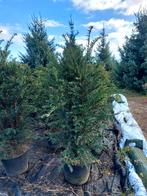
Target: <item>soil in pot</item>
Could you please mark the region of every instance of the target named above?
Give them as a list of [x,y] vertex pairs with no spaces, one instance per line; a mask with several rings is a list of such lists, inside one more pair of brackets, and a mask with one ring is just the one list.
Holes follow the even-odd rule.
[[29,154],[29,150],[27,150],[27,151],[19,156],[17,156],[17,157],[5,160],[4,159],[2,160],[1,161],[5,169],[7,175],[10,176],[16,176],[23,173],[27,171],[28,167]]
[[68,165],[65,164],[64,167],[64,174],[65,180],[74,185],[81,185],[85,184],[88,180],[90,173],[90,167],[82,166],[73,166],[72,165],[71,170]]

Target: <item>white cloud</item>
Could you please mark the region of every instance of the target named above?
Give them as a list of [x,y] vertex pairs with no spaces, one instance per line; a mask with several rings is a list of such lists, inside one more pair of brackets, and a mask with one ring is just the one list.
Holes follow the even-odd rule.
[[15,43],[19,45],[24,45],[23,40],[23,35],[19,33],[14,37],[13,42],[14,43]]
[[65,45],[65,43],[63,39],[62,39],[55,44],[57,44],[56,48],[56,52],[60,53],[61,55],[63,52],[63,48]]
[[105,27],[105,28],[110,29],[108,30],[121,28],[123,27],[127,27],[129,28],[132,24],[132,23],[123,19],[118,19],[112,18],[108,20],[106,21],[107,20],[103,20],[95,22],[90,22],[86,24],[82,25],[86,27],[93,26],[95,30],[96,29],[99,30],[103,28],[103,24]]
[[2,30],[2,33],[0,35],[0,39],[3,39],[4,41],[5,42],[1,45],[4,46],[6,44],[6,40],[7,41],[11,38],[14,33],[17,33],[15,37],[13,38],[11,47],[10,48],[11,51],[10,56],[11,58],[11,56],[17,59],[19,59],[18,54],[19,56],[19,52],[23,52],[25,51],[24,46],[23,40],[23,36],[20,32],[20,30],[21,30],[19,25],[15,24],[17,25],[11,26],[13,25],[0,25],[0,30]]
[[119,57],[118,47],[122,47],[125,42],[126,35],[127,36],[129,37],[132,33],[133,27],[133,23],[131,22],[126,21],[122,19],[121,20],[119,19],[113,20],[115,19],[111,20],[111,18],[108,22],[108,24],[112,26],[114,28],[108,35],[108,40],[110,43],[110,47],[112,54],[116,56],[118,59]]
[[56,50],[57,53],[62,54],[63,52],[63,48],[61,47],[57,47]]
[[73,5],[77,7],[85,10],[86,11],[92,11],[101,10],[114,8],[115,9],[122,7],[121,0],[110,0],[112,1],[104,0],[85,0],[87,1],[83,0],[72,0],[73,4]]
[[10,29],[9,27],[0,25],[0,31],[2,31],[0,35],[0,39],[9,40],[11,36]]
[[133,15],[135,13],[139,11],[139,9],[147,8],[147,1],[145,0],[129,0],[127,5],[126,6],[126,12],[123,13],[126,15]]
[[[17,28],[18,28],[16,24],[16,28],[15,29],[15,26],[4,25],[0,25],[0,30],[2,31],[0,35],[0,39],[4,39],[2,40],[7,41],[12,37],[13,34],[14,36],[14,33],[17,33],[17,34],[16,35],[13,39],[12,42],[16,44],[20,44],[19,45],[23,44],[23,35],[20,33],[18,33],[17,32],[18,29]],[[14,30],[16,29],[16,31]]]
[[55,38],[55,35],[48,35],[48,40],[51,40]]
[[[115,31],[113,31],[110,33],[108,35],[107,39],[110,43],[110,50],[112,54],[113,55],[118,59],[120,58],[118,48],[123,46],[123,45],[125,41],[125,37],[127,34],[127,36],[131,35],[132,29],[130,28],[125,27],[121,27]],[[80,36],[78,37],[77,38],[76,43],[80,45],[81,45],[86,48],[87,44],[87,37],[85,36]],[[61,45],[62,46],[66,45],[65,44],[63,39],[55,43],[58,43],[58,46],[56,47],[56,51],[62,54],[63,50],[63,48],[59,46]],[[95,53],[97,47],[97,44],[95,44],[93,48],[92,54],[94,57]],[[96,37],[94,37],[92,35],[91,40],[92,40]],[[56,36],[55,37],[56,39]]]
[[[110,43],[110,49],[113,55],[115,55],[118,59],[119,57],[118,47],[122,47],[122,46],[125,42],[125,38],[126,36],[130,36],[132,32],[133,27],[133,23],[125,20],[123,19],[116,19],[112,18],[106,21],[102,20],[103,21],[91,22],[90,22],[87,24],[82,25],[86,27],[90,26],[94,26],[95,31],[99,30],[98,31],[99,34],[100,32],[100,31],[103,27],[103,23],[106,30],[106,34],[108,34],[108,36],[107,38]],[[107,33],[108,32],[110,33]]]
[[74,6],[78,8],[82,9],[87,12],[95,11],[100,10],[105,10],[109,9],[118,10],[122,13],[126,15],[131,15],[135,13],[133,12],[138,12],[139,8],[142,7],[147,7],[147,1],[145,0],[71,0]]
[[45,20],[45,22],[44,22],[46,27],[57,27],[62,26],[64,25],[54,20]]

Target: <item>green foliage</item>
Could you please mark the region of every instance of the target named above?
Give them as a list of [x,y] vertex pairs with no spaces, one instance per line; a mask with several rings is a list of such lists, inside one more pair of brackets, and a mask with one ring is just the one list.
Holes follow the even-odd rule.
[[111,59],[111,55],[109,46],[109,42],[107,42],[106,37],[105,29],[103,26],[102,32],[100,34],[100,42],[97,47],[96,54],[96,58],[97,62],[103,64],[104,68],[108,71],[112,69],[111,64],[112,64]]
[[135,90],[140,92],[144,90],[144,86],[147,81],[147,12],[145,9],[144,11],[140,11],[136,16],[136,23],[134,23],[135,30],[133,33],[130,38],[126,38],[126,42],[122,49],[120,49],[121,58],[121,62],[119,66],[116,67],[115,74],[116,79],[118,80],[121,87],[126,87],[126,88]]
[[[60,93],[62,89],[63,88],[58,88],[62,85],[59,84],[63,82],[59,80],[58,72],[57,68],[58,66],[57,62],[53,62],[55,63],[46,67],[39,66],[35,69],[32,70],[31,80],[32,86],[31,93],[32,91],[33,97],[33,103],[39,118],[43,115],[43,120],[46,115],[48,116],[50,112],[51,111],[52,111],[54,107],[56,108],[59,103],[60,97]],[[45,116],[42,114],[46,114]]]
[[[92,163],[95,159],[91,152],[92,147],[95,146],[96,142],[102,137],[102,127],[104,128],[108,115],[108,98],[110,91],[110,81],[108,75],[103,66],[97,66],[90,63],[90,56],[91,58],[89,47],[85,53],[82,47],[76,44],[76,38],[77,32],[74,31],[74,25],[71,19],[70,24],[70,33],[64,34],[65,41],[65,45],[62,58],[60,64],[60,76],[63,81],[62,88],[62,92],[60,108],[52,112],[51,116],[54,116],[53,121],[49,123],[53,130],[49,135],[53,142],[60,144],[65,148],[62,158],[65,163],[75,165],[88,165]],[[57,128],[55,131],[55,126]]]
[[27,64],[32,68],[34,68],[41,65],[43,66],[47,66],[52,60],[53,57],[54,59],[54,40],[52,40],[48,41],[48,36],[45,27],[45,20],[44,22],[42,18],[33,17],[32,22],[28,27],[30,32],[25,34],[24,37],[24,41],[26,45],[26,54],[21,54],[21,59],[23,63]]
[[29,81],[30,71],[28,67],[24,65],[17,64],[16,62],[12,62],[0,66],[0,121],[0,154],[4,156],[7,155],[8,151],[15,151],[13,147],[19,144],[26,142],[27,139],[31,137],[32,134],[31,129],[29,125],[30,124],[29,119],[29,115],[34,109],[32,105],[31,96],[30,94],[31,90],[31,85]]

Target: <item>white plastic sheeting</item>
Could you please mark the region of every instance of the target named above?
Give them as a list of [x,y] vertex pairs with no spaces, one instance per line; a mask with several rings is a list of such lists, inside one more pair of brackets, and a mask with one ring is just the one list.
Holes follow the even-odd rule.
[[134,168],[134,167],[130,161],[126,160],[126,164],[128,168],[129,172],[129,180],[130,184],[134,190],[135,194],[135,196],[147,196],[147,193],[145,188],[140,177],[139,177]]
[[[147,157],[147,142],[145,138],[141,129],[138,124],[133,117],[133,116],[130,111],[129,108],[127,100],[125,96],[121,94],[119,94],[120,98],[121,98],[121,102],[118,103],[114,98],[114,102],[113,100],[112,104],[115,120],[115,127],[120,131],[122,136],[119,144],[121,149],[124,147],[126,139],[138,139],[143,141],[143,151],[146,157]],[[126,164],[128,168],[129,172],[129,181],[131,185],[134,190],[135,194],[135,196],[147,196],[147,192],[143,184],[141,179],[135,171],[135,169],[133,165],[126,159]],[[113,97],[115,98],[116,95],[114,93]]]

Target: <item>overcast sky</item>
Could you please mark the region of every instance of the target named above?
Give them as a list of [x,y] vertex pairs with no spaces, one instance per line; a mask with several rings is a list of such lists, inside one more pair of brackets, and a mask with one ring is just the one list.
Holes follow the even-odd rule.
[[[147,7],[147,0],[0,0],[0,29],[2,32],[0,35],[0,39],[8,40],[14,32],[18,34],[14,39],[11,48],[11,55],[14,57],[18,57],[19,53],[20,52],[24,53],[25,52],[23,40],[23,34],[28,31],[28,25],[31,21],[31,17],[34,15],[36,16],[41,15],[46,21],[45,25],[48,33],[49,39],[55,38],[56,43],[61,44],[63,43],[62,35],[68,31],[68,22],[71,15],[73,19],[75,24],[75,29],[79,31],[78,39],[78,43],[82,44],[86,44],[86,38],[87,30],[88,26],[92,25],[94,26],[93,37],[99,36],[104,23],[108,36],[107,38],[110,43],[110,48],[112,53],[118,58],[119,54],[117,48],[122,46],[125,40],[125,35],[129,36],[132,31],[133,25],[132,25],[135,20],[134,13],[138,12],[138,10],[144,7]],[[59,47],[57,51],[60,51]]]

